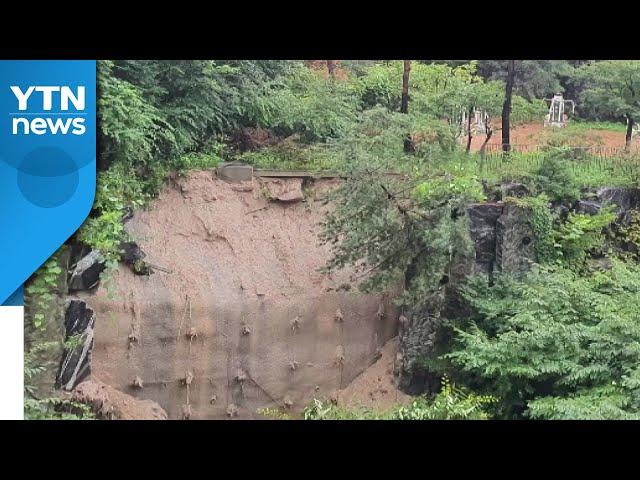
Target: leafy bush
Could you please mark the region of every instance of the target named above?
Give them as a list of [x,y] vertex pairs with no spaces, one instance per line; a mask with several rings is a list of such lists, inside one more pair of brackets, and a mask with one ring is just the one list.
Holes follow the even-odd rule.
[[34,274],[29,281],[25,291],[25,303],[30,316],[33,321],[33,326],[37,329],[43,328],[48,318],[57,311],[55,304],[55,296],[63,269],[61,265],[61,257],[64,247],[62,247],[43,264]]
[[534,245],[537,263],[544,263],[553,262],[557,257],[557,253],[554,246],[554,220],[550,208],[549,197],[544,193],[537,196],[521,198],[506,198],[507,202],[512,203],[522,208],[526,211],[527,219],[528,223],[531,228],[535,241]]
[[250,118],[260,126],[270,128],[284,135],[299,134],[307,141],[323,140],[341,135],[355,119],[356,108],[349,85],[339,80],[333,81],[325,79],[320,73],[301,66],[294,69],[286,76],[280,77],[264,85],[259,96],[255,97],[256,101]]
[[302,415],[305,420],[482,420],[489,419],[490,415],[487,411],[487,407],[497,401],[494,397],[468,393],[465,389],[454,386],[446,376],[442,380],[442,390],[432,399],[422,396],[415,399],[409,405],[396,407],[387,412],[376,412],[368,409],[350,410],[338,407],[330,403],[315,399],[305,408]]
[[552,155],[545,157],[541,165],[535,173],[534,180],[538,188],[549,196],[552,201],[573,201],[579,199],[580,193],[573,174],[566,163]]
[[476,311],[475,316],[457,326],[457,343],[453,351],[446,356],[465,376],[468,385],[478,391],[501,398],[497,411],[501,418],[579,419],[583,418],[614,419],[640,418],[640,322],[640,270],[638,266],[613,260],[612,269],[581,276],[569,269],[540,267],[526,277],[496,276],[495,285],[489,286],[484,278],[472,280],[463,289],[463,294]]
[[601,247],[604,239],[604,229],[608,227],[615,220],[616,215],[612,209],[605,209],[594,215],[574,213],[570,213],[566,221],[560,224],[554,234],[554,240],[559,263],[572,268],[582,269],[588,253]]

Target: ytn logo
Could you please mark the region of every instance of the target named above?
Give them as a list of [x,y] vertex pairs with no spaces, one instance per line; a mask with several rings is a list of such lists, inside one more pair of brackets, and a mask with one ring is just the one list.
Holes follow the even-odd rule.
[[[83,135],[86,131],[85,120],[83,111],[85,107],[85,86],[79,86],[75,92],[68,86],[29,86],[24,92],[19,86],[11,86],[10,88],[17,100],[17,111],[9,114],[14,117],[12,123],[12,135],[28,134],[43,135],[49,133],[54,135],[63,134]],[[54,100],[59,107],[58,111],[52,111]],[[70,112],[70,105],[73,106],[74,111]],[[38,107],[33,111],[35,103]],[[34,117],[28,117],[24,115],[34,115]]]

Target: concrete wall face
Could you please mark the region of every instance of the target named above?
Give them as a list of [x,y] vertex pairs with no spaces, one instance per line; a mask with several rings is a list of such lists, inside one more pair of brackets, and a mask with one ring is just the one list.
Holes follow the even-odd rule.
[[[299,295],[284,305],[276,305],[268,299],[247,301],[231,308],[224,308],[212,302],[192,304],[191,318],[184,315],[185,301],[171,301],[171,292],[157,292],[158,303],[151,303],[132,314],[131,304],[116,305],[98,298],[90,301],[98,317],[106,320],[97,328],[93,356],[93,370],[100,379],[122,391],[138,398],[155,400],[166,410],[170,418],[181,418],[183,405],[191,404],[194,418],[224,418],[231,404],[236,405],[239,418],[254,418],[258,408],[288,405],[294,411],[301,409],[315,396],[329,397],[335,390],[344,387],[375,360],[378,349],[395,334],[396,314],[389,300],[381,295],[365,295],[349,293],[330,293],[316,297]],[[138,341],[132,342],[129,338],[133,322],[138,322]],[[190,371],[193,376],[188,394],[185,379]],[[137,376],[143,381],[142,389],[132,384]],[[338,308],[342,314],[342,321],[335,319]]]

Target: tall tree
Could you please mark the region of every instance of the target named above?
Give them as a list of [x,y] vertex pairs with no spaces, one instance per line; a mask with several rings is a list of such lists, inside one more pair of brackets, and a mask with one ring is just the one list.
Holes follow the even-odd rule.
[[583,82],[584,87],[581,98],[585,111],[608,119],[626,122],[625,147],[629,148],[631,143],[633,128],[640,117],[640,61],[632,60],[628,61],[612,60],[610,61],[598,61],[580,67],[576,72],[576,77]]
[[510,139],[510,122],[511,106],[516,73],[516,60],[509,60],[507,64],[507,76],[505,84],[505,94],[502,112],[502,146],[503,152],[507,153],[511,150]]
[[521,95],[528,100],[544,97],[563,90],[560,79],[571,68],[567,61],[535,60],[481,60],[478,66],[478,73],[486,79],[505,81],[505,96],[503,105],[502,132],[503,151],[507,152],[511,150],[510,139],[510,116],[513,93]]
[[[404,114],[408,114],[409,96],[409,85],[411,66],[411,60],[404,60],[403,66],[402,89],[401,103],[400,112]],[[414,146],[411,138],[411,134],[408,132],[404,140],[404,149],[405,153],[412,153],[414,150]]]
[[408,113],[409,93],[409,83],[411,67],[411,60],[404,60],[403,67],[402,88],[402,92],[400,112],[406,114]]

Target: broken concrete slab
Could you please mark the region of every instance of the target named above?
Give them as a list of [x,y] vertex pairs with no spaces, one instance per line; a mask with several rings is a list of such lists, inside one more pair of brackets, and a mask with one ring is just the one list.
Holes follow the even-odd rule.
[[302,190],[303,182],[302,178],[275,178],[262,180],[262,183],[268,192],[270,200],[285,203],[292,203],[299,202],[304,200],[304,194]]
[[239,183],[253,180],[253,166],[239,163],[228,162],[230,163],[224,163],[218,167],[216,171],[218,178],[231,183]]

